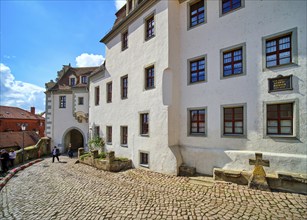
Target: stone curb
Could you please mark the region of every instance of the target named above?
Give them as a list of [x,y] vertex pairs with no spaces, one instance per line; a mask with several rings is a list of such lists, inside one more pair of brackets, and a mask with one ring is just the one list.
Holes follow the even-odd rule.
[[0,192],[2,189],[11,178],[17,173],[21,170],[23,170],[28,167],[36,163],[43,161],[43,159],[39,159],[32,161],[28,163],[24,164],[9,171],[8,170],[8,174],[5,177],[0,180]]

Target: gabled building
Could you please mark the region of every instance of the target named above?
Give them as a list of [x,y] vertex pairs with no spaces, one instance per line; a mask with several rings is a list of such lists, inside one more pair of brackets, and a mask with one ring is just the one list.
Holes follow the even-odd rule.
[[237,170],[250,170],[249,159],[254,157],[255,152],[260,152],[271,162],[267,172],[281,172],[306,173],[307,159],[307,109],[306,28],[306,1],[272,1],[220,0],[216,1],[198,0],[177,0],[171,1],[149,0],[128,0],[126,5],[116,13],[117,18],[112,29],[100,41],[106,45],[106,62],[104,68],[90,78],[89,117],[90,136],[96,134],[105,138],[107,150],[113,150],[119,156],[131,158],[135,167],[145,167],[158,172],[177,174],[179,166],[183,164],[196,168],[197,173],[212,174],[215,167]]
[[66,152],[69,145],[71,143],[72,148],[76,150],[80,147],[86,147],[88,139],[88,78],[90,75],[97,67],[72,67],[69,65],[64,65],[61,71],[58,72],[58,77],[56,82],[51,81],[46,84],[46,134],[51,140],[51,146],[58,146],[61,152]]
[[5,106],[0,106],[0,132],[18,132],[22,130],[21,128],[21,124],[26,124],[26,128],[25,126],[26,131],[33,131],[37,133],[40,137],[44,137],[45,129],[45,118],[35,113],[35,107],[31,107],[30,111],[27,111],[23,109],[17,107]]

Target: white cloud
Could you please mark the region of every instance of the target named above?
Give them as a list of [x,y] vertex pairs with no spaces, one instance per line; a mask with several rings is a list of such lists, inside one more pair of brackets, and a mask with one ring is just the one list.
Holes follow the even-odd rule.
[[117,10],[121,9],[126,3],[126,0],[115,0],[115,5]]
[[45,95],[44,93],[45,89],[36,85],[20,81],[16,81],[15,78],[11,72],[10,68],[2,63],[0,63],[0,84],[1,88],[0,93],[0,105],[19,107],[26,110],[30,110],[32,106],[36,107],[36,112],[41,112],[45,111]]
[[97,55],[85,53],[84,53],[76,57],[76,66],[79,67],[84,67],[99,66],[104,62],[105,58],[101,55]]

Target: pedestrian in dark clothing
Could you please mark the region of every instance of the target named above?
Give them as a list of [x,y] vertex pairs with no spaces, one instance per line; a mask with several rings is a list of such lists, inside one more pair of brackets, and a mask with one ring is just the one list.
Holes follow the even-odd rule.
[[3,172],[7,172],[8,171],[8,167],[9,155],[7,151],[6,150],[2,150],[1,157],[0,157],[2,169]]
[[73,151],[71,147],[69,147],[68,152],[68,156],[71,158],[73,158]]
[[58,155],[59,157],[59,150],[55,145],[52,151],[52,155],[53,157],[52,162],[54,162],[54,158],[56,157],[59,163],[60,161]]

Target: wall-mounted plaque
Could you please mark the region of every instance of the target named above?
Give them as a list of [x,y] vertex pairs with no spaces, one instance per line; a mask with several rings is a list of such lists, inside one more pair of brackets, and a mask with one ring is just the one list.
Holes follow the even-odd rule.
[[292,84],[292,75],[286,76],[285,76],[280,75],[275,78],[269,78],[268,80],[269,92],[282,91],[287,90],[291,90],[293,89]]

